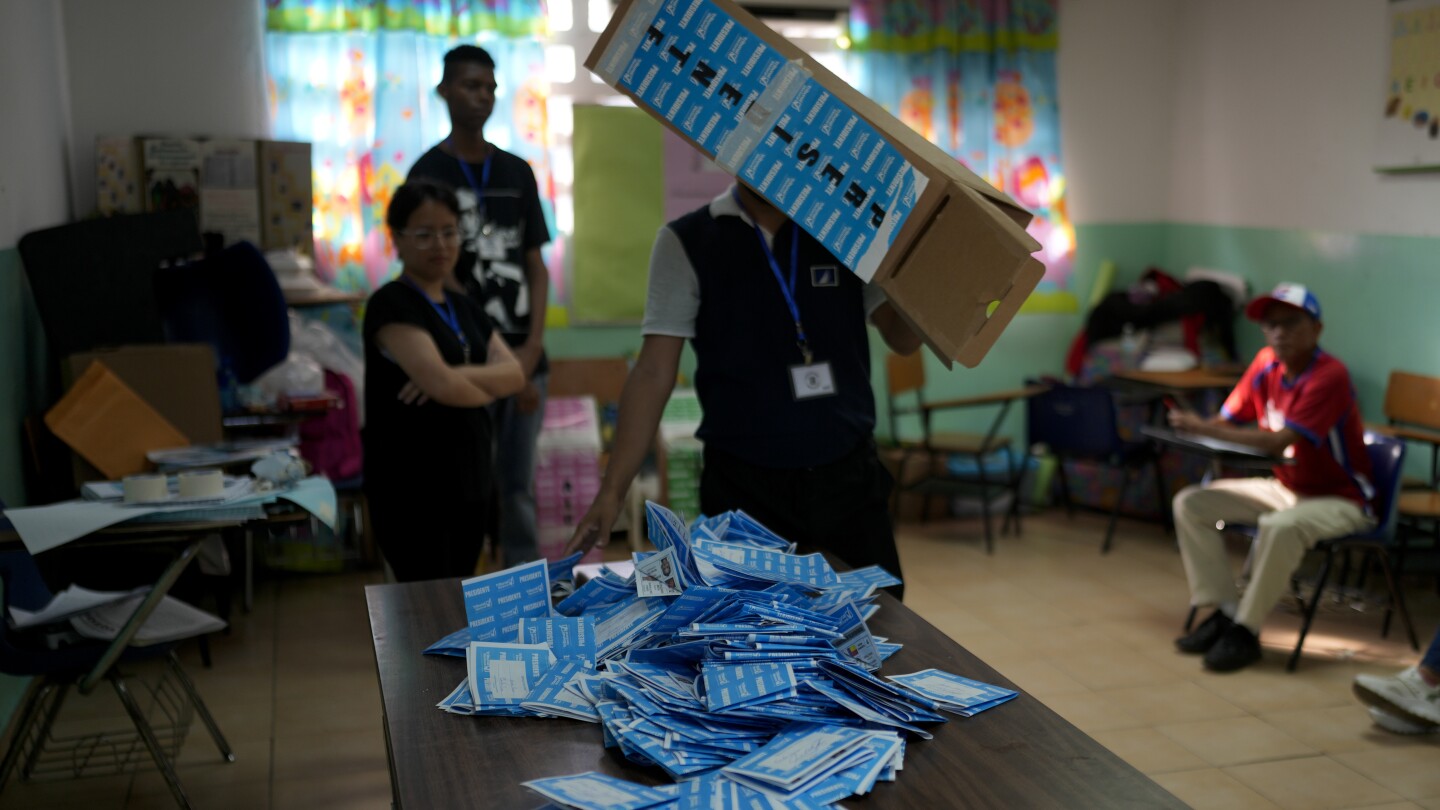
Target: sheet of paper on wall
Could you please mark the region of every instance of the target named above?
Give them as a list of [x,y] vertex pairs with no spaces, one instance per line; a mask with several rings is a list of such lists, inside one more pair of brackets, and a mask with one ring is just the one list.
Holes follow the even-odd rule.
[[651,553],[636,553],[632,555],[635,566],[635,579],[638,596],[645,598],[679,596],[683,591],[676,561],[676,551],[674,547]]
[[461,584],[464,595],[465,612],[472,641],[510,641],[517,638],[519,622],[522,617],[544,617],[552,615],[549,596],[548,570],[546,562],[542,559],[493,573],[463,580]]
[[555,663],[555,658],[547,645],[472,642],[467,650],[467,670],[472,702],[478,712],[494,709],[505,709],[504,713],[517,713],[521,711],[520,705],[532,693],[532,688]]

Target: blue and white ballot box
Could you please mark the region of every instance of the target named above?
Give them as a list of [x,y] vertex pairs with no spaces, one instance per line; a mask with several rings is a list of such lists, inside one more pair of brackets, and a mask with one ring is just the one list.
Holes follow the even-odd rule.
[[1041,246],[1023,230],[1031,214],[824,68],[730,0],[622,0],[585,65],[785,213],[865,281],[877,284],[942,361],[977,365],[1044,274],[1044,267],[1032,254]]

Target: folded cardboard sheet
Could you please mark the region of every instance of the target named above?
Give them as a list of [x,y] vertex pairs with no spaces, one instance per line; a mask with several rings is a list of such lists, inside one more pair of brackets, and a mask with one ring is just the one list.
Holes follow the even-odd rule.
[[45,416],[45,422],[52,432],[110,479],[116,480],[148,469],[146,452],[153,449],[189,445],[189,439],[149,403],[126,384],[101,361],[91,363],[67,393]]

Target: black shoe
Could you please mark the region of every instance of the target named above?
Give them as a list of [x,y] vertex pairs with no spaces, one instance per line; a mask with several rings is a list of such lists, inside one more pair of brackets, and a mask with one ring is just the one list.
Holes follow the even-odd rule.
[[1234,624],[1232,620],[1217,609],[1203,622],[1190,633],[1175,640],[1176,647],[1182,652],[1190,654],[1199,654],[1204,653],[1211,649],[1224,633]]
[[1258,636],[1242,625],[1233,623],[1204,656],[1203,664],[1206,669],[1217,672],[1228,672],[1241,669],[1259,661],[1262,656]]

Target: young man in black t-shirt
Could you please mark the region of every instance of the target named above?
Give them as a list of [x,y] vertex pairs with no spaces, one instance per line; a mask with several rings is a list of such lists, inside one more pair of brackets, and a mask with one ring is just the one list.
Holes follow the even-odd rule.
[[528,382],[522,393],[491,405],[495,436],[496,479],[499,492],[499,542],[506,567],[538,558],[534,488],[535,448],[543,416],[548,366],[542,344],[548,294],[548,275],[540,249],[550,238],[532,169],[522,158],[493,146],[482,131],[495,105],[495,61],[483,48],[463,44],[445,54],[443,77],[436,90],[447,105],[452,125],[451,135],[417,159],[407,178],[428,177],[455,187],[461,208],[462,249],[455,271],[455,281],[484,308],[519,360]]

